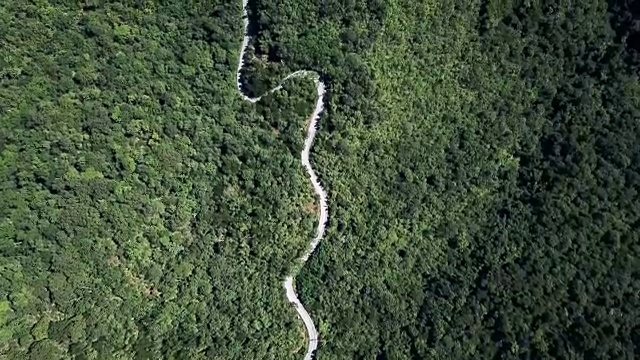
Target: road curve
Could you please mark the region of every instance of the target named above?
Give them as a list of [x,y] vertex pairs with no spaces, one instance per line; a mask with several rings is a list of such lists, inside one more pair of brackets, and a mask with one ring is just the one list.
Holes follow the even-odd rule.
[[[309,176],[315,192],[320,202],[320,217],[315,236],[308,249],[299,260],[304,264],[308,259],[323,238],[328,217],[327,195],[312,167],[309,158],[311,148],[316,134],[318,121],[324,108],[325,86],[318,73],[314,71],[302,70],[291,73],[282,80],[279,85],[262,95],[253,98],[246,95],[243,91],[241,81],[241,71],[244,65],[244,58],[250,39],[248,32],[249,21],[247,10],[248,0],[243,0],[244,37],[240,53],[236,76],[238,92],[245,101],[255,103],[265,96],[281,89],[284,82],[295,77],[311,78],[314,82],[317,90],[317,98],[314,110],[311,114],[303,149],[301,153],[301,161]],[[308,335],[308,345],[304,360],[312,360],[313,354],[318,345],[319,336],[312,319],[298,298],[294,287],[295,273],[285,279],[284,283],[287,299],[294,304],[296,310],[303,321]]]

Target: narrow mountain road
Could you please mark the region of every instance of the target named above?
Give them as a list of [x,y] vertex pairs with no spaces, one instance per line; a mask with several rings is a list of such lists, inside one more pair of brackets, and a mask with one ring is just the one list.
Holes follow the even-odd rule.
[[[300,259],[303,265],[308,259],[323,238],[328,217],[327,195],[312,167],[309,158],[310,152],[316,133],[318,121],[324,108],[325,86],[317,72],[304,70],[294,72],[283,79],[279,85],[264,94],[254,98],[248,96],[242,91],[241,76],[241,71],[244,64],[244,58],[250,39],[248,32],[249,22],[247,10],[248,0],[243,0],[244,37],[241,49],[237,71],[237,89],[244,100],[255,103],[265,96],[281,89],[284,82],[295,77],[311,78],[316,85],[318,99],[313,112],[310,116],[311,120],[308,127],[303,149],[301,153],[301,161],[309,176],[315,192],[320,202],[320,216],[315,237],[311,243],[309,248]],[[319,336],[312,319],[298,298],[294,286],[295,274],[286,278],[284,282],[287,299],[294,304],[296,310],[303,321],[308,335],[308,345],[304,360],[312,360],[314,352],[318,347]]]

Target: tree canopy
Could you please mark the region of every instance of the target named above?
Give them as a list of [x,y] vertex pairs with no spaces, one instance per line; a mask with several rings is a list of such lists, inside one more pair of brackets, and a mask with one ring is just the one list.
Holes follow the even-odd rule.
[[[628,1],[405,0],[249,1],[252,42],[242,80],[249,93],[261,94],[296,69],[318,71],[330,86],[311,161],[329,195],[330,221],[325,239],[298,276],[297,290],[321,333],[319,359],[632,359],[640,355],[640,196],[640,109],[638,9]],[[281,284],[313,237],[317,216],[317,202],[299,160],[305,125],[316,98],[313,84],[300,78],[287,82],[282,90],[253,105],[242,101],[235,88],[237,60],[242,39],[241,1],[111,1],[19,0],[0,3],[0,359],[298,359],[304,354],[305,330],[286,298]]]

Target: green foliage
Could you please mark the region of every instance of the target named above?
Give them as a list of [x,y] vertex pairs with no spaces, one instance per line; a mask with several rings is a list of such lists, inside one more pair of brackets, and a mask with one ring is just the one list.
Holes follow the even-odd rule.
[[285,90],[255,106],[242,103],[235,90],[235,71],[241,38],[240,3],[182,2],[81,3],[70,1],[17,1],[0,4],[0,27],[2,50],[0,57],[0,332],[0,359],[35,359],[252,358],[269,359],[298,358],[303,343],[302,328],[283,293],[281,283],[296,258],[305,250],[314,228],[313,215],[303,211],[312,200],[312,192],[299,161],[305,119],[313,108],[314,90],[310,84],[287,84]]
[[[372,45],[342,57],[358,67],[337,68],[317,60],[306,60],[313,52],[294,45],[281,56],[298,58],[302,67],[316,65],[333,80],[330,113],[317,146],[316,163],[331,195],[332,221],[328,236],[318,253],[302,271],[297,288],[320,324],[327,329],[319,355],[321,359],[368,358],[418,359],[547,358],[635,358],[639,323],[638,270],[638,180],[638,80],[634,69],[628,67],[636,51],[616,42],[608,23],[606,3],[586,2],[564,5],[551,2],[521,4],[505,1],[467,2],[422,2],[388,1],[384,8],[384,26],[374,35]],[[360,71],[373,80],[350,87]],[[285,4],[271,3],[273,8],[286,8]]]
[[295,260],[307,247],[315,231],[314,197],[299,160],[306,120],[315,100],[315,88],[305,79],[292,80],[279,92],[255,105],[243,103],[235,91],[235,70],[241,37],[241,2],[139,1],[134,3],[4,2],[0,8],[0,204],[0,358],[152,359],[298,359],[304,350],[303,329],[281,288],[284,276],[301,271],[296,287],[322,334],[321,359],[492,359],[496,358],[631,359],[638,356],[640,309],[638,216],[640,174],[638,53],[637,16],[627,2],[337,0],[319,1],[250,1],[253,38],[243,85],[255,95],[271,88],[292,70],[311,69],[323,74],[330,88],[311,160],[330,196],[330,225],[320,248],[304,266]]

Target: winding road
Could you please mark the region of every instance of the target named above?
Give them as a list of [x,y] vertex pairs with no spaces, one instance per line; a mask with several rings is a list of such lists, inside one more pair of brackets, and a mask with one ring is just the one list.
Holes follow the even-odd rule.
[[[288,75],[281,81],[279,85],[262,95],[253,98],[246,95],[243,91],[241,81],[241,71],[244,65],[244,58],[250,39],[248,32],[249,22],[247,10],[248,0],[243,0],[244,37],[240,53],[237,71],[237,89],[244,100],[255,103],[265,96],[281,89],[284,82],[292,78],[301,77],[312,79],[316,85],[318,97],[308,127],[303,149],[301,153],[301,161],[309,176],[315,192],[320,202],[320,216],[315,237],[311,243],[309,248],[300,259],[303,265],[308,259],[323,238],[328,217],[327,195],[312,167],[309,158],[310,151],[317,131],[317,125],[324,107],[325,85],[320,78],[319,74],[315,71],[301,70]],[[319,336],[312,319],[298,298],[294,286],[295,274],[287,277],[284,282],[287,299],[294,304],[296,310],[303,321],[308,335],[308,342],[307,351],[304,360],[312,360],[314,351],[318,348]]]

